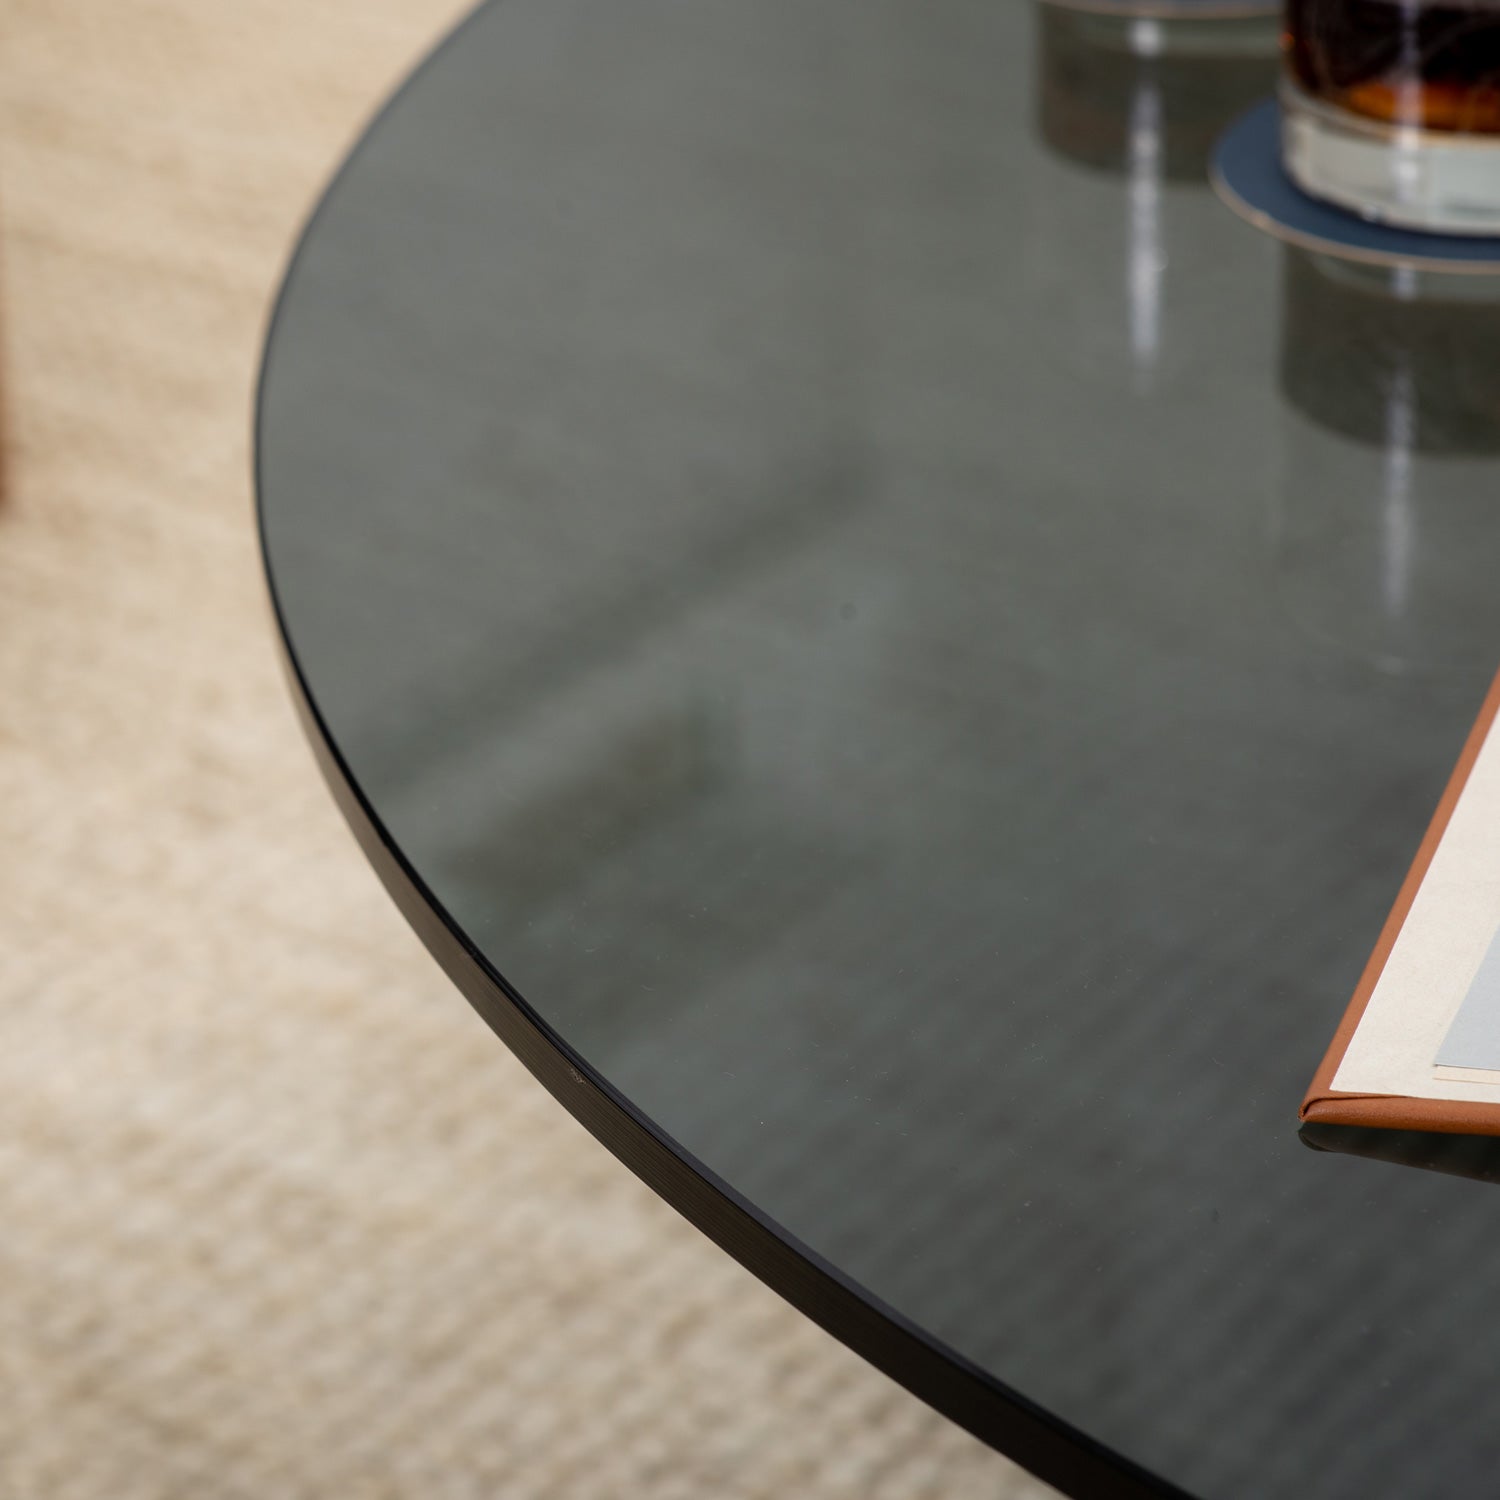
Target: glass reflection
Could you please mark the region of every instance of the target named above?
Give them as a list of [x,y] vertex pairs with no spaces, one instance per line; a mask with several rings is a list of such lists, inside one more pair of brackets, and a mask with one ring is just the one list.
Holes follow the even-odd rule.
[[1500,278],[1455,276],[1343,262],[1287,246],[1284,255],[1280,387],[1290,410],[1286,469],[1273,517],[1275,567],[1282,596],[1297,623],[1320,641],[1387,670],[1433,672],[1491,664],[1500,635],[1500,592],[1494,585],[1500,516]]
[[1227,123],[1274,86],[1278,28],[1274,16],[1204,20],[1109,16],[1077,11],[1039,0],[1037,29],[1039,52],[1038,129],[1047,147],[1064,159],[1126,179],[1123,283],[1129,359],[1138,384],[1148,383],[1162,356],[1166,278],[1172,259],[1166,204],[1167,183],[1203,184],[1212,147]]
[[1279,28],[1275,16],[1200,21],[1112,16],[1074,10],[1038,0],[1039,128],[1046,145],[1059,155],[1084,165],[1141,179],[1203,182],[1212,148],[1226,125],[1275,86]]

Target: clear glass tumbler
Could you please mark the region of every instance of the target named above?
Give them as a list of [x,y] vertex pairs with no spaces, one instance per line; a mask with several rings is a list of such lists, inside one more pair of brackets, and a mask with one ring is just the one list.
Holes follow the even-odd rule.
[[1433,232],[1500,235],[1500,0],[1286,0],[1283,152],[1288,171],[1303,190],[1381,222]]

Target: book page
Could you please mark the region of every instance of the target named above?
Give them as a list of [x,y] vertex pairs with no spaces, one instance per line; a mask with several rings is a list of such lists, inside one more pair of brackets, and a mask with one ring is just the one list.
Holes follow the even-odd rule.
[[1415,898],[1331,1085],[1334,1091],[1500,1103],[1500,734],[1492,723]]

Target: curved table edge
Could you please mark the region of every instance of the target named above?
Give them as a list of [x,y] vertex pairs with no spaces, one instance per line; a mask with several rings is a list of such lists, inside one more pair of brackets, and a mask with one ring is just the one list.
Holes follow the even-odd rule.
[[281,275],[262,340],[252,423],[252,463],[256,534],[285,680],[317,766],[357,843],[406,921],[460,992],[535,1078],[611,1153],[702,1233],[811,1320],[946,1418],[1074,1500],[1193,1500],[1190,1496],[1012,1390],[854,1282],[760,1211],[655,1125],[568,1047],[504,981],[465,937],[383,829],[326,728],[302,672],[278,597],[269,549],[261,470],[261,432],[269,356],[298,261],[335,188],[393,105],[495,0],[480,0],[410,70],[372,113],[320,191],[300,229]]
[[510,993],[452,924],[375,820],[323,729],[282,636],[283,660],[297,713],[321,773],[359,846],[403,917],[460,992],[535,1078],[611,1153],[700,1231],[809,1318],[944,1416],[1074,1500],[1190,1500],[1182,1491],[1150,1475],[1010,1390],[855,1284],[759,1211],[639,1113]]

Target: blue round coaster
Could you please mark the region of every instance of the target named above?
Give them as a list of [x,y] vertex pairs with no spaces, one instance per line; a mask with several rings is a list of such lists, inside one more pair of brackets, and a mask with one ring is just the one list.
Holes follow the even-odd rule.
[[1438,234],[1379,224],[1307,195],[1294,184],[1282,165],[1279,101],[1270,98],[1255,106],[1228,128],[1215,150],[1210,177],[1222,200],[1243,217],[1274,237],[1332,256],[1384,266],[1404,266],[1453,272],[1500,273],[1500,237]]

